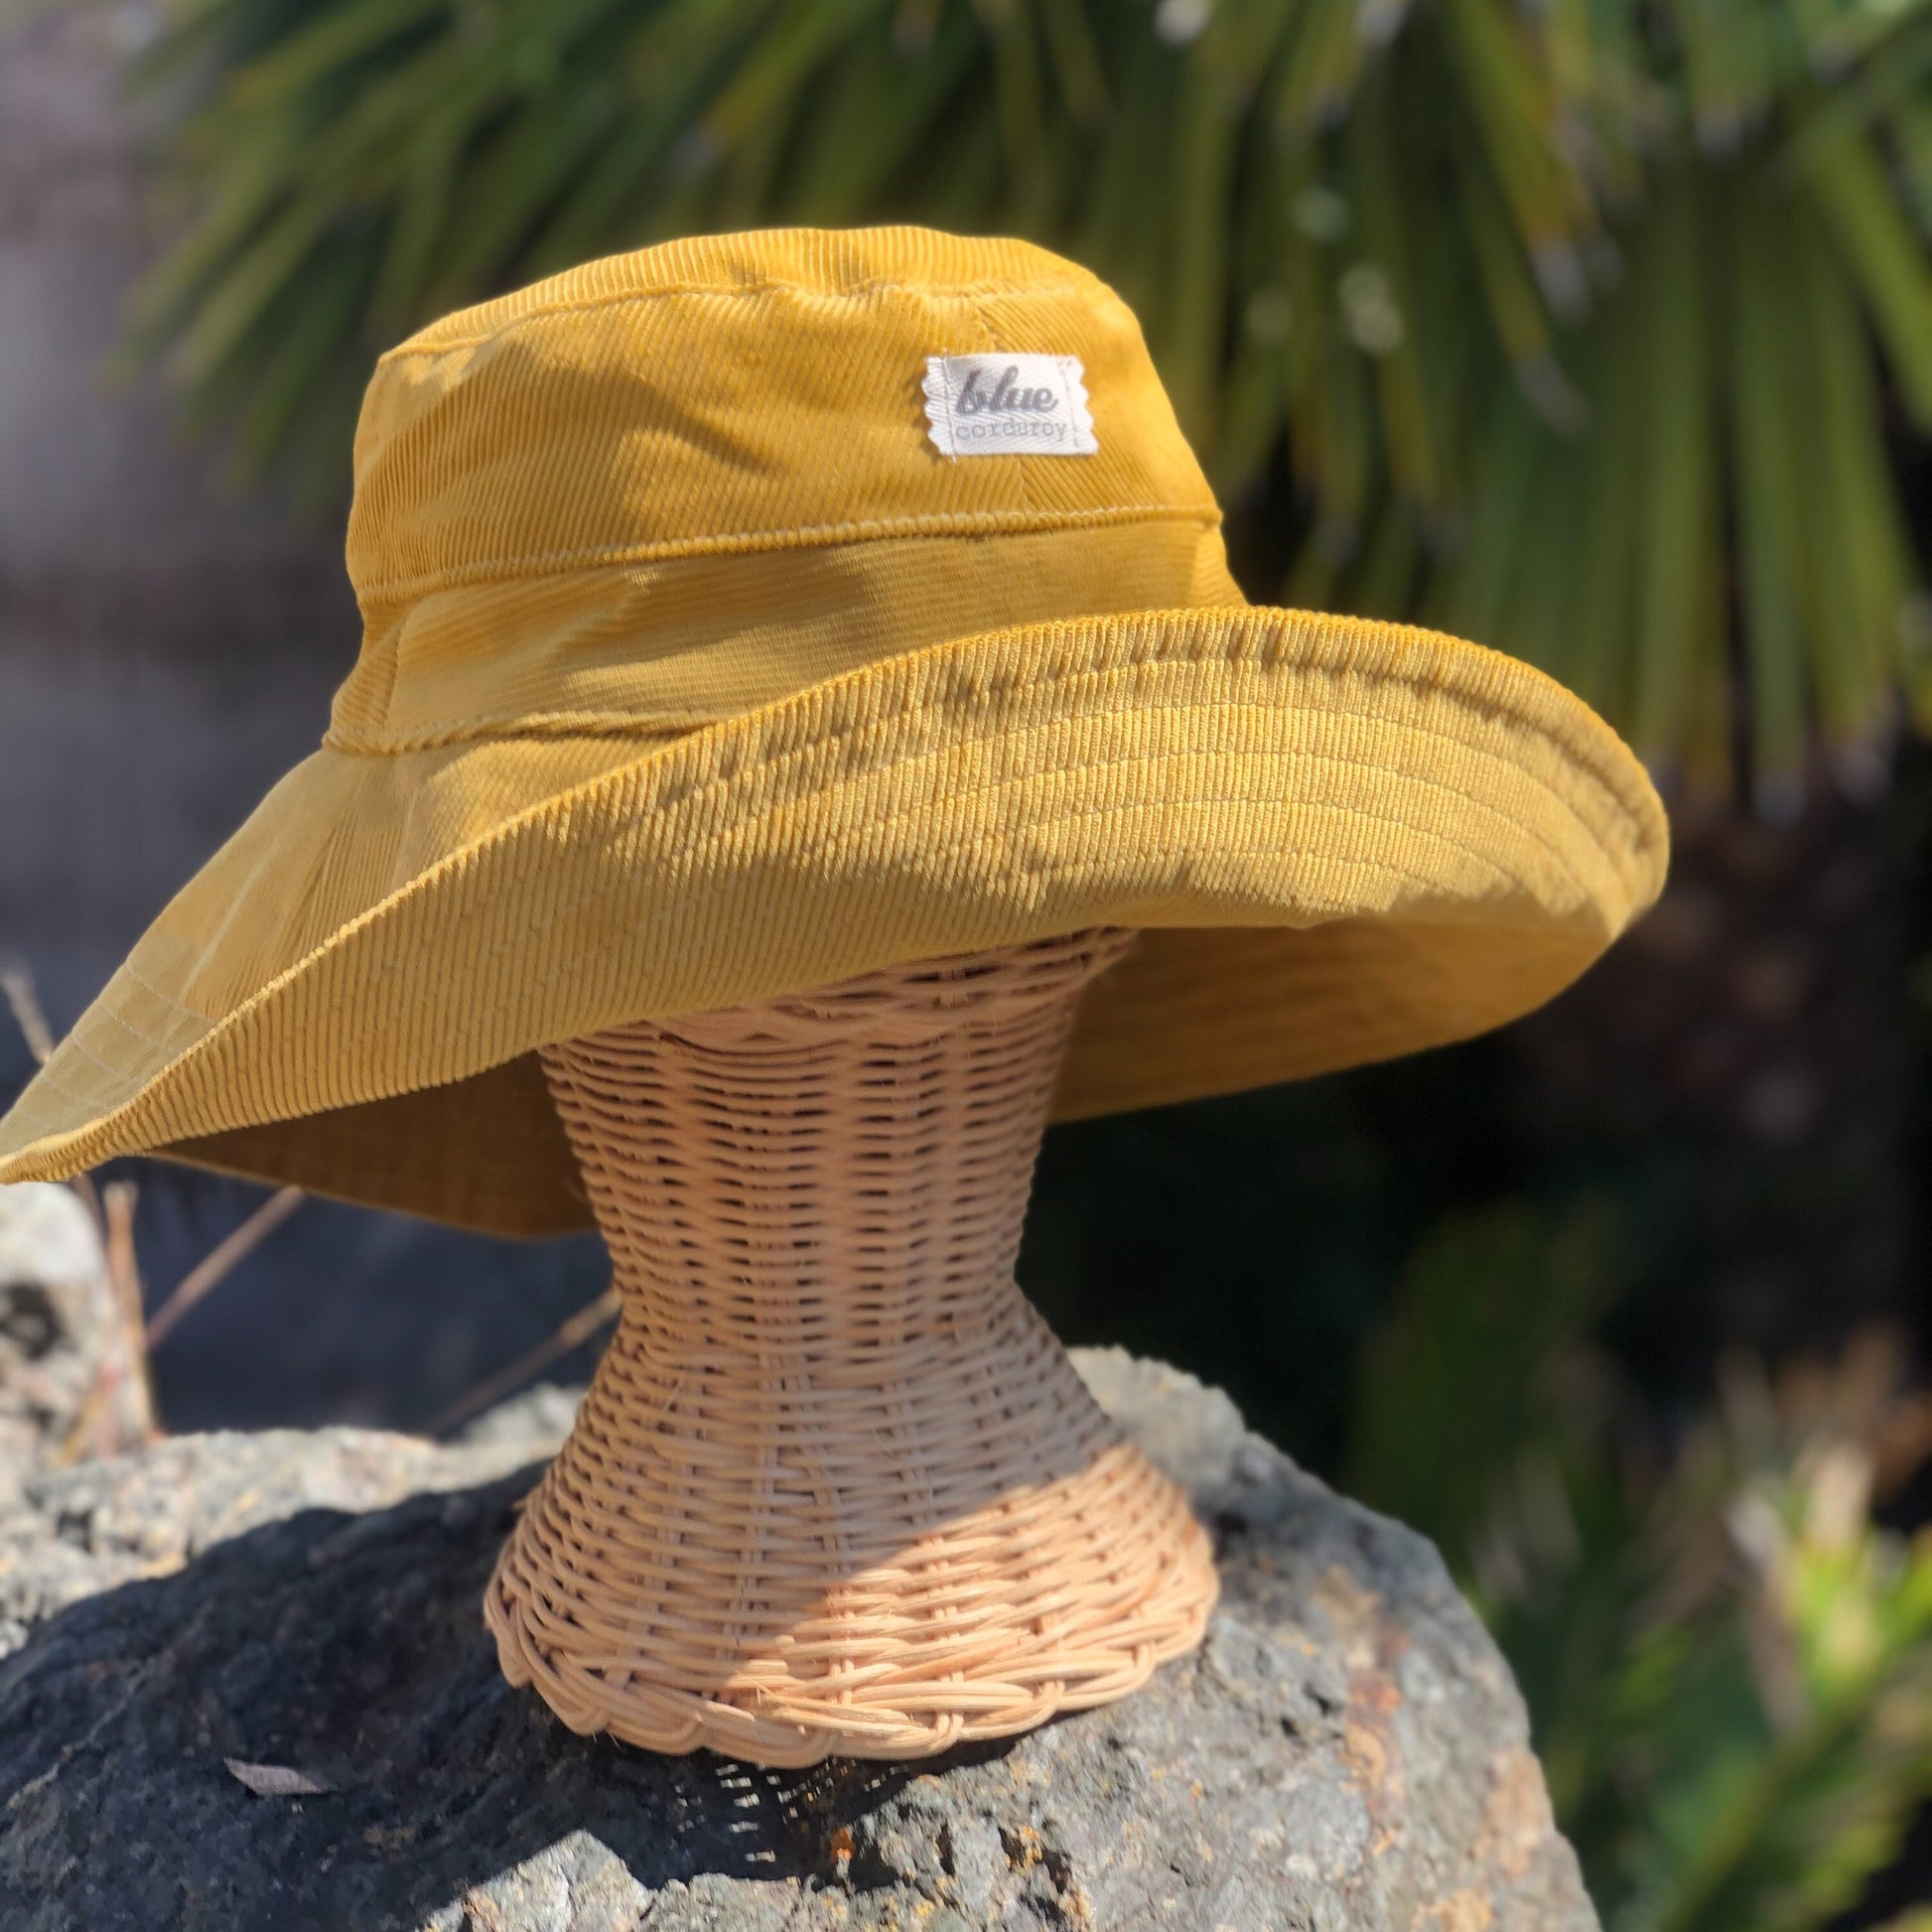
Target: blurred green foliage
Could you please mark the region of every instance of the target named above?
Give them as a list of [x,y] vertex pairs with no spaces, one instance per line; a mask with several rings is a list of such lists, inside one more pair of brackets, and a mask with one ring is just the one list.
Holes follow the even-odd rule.
[[1558,1220],[1505,1206],[1443,1226],[1415,1254],[1393,1308],[1365,1352],[1349,1468],[1351,1488],[1435,1535],[1493,1627],[1525,1691],[1560,1822],[1577,1846],[1607,1932],[1805,1932],[1849,1907],[1896,1854],[1915,1807],[1932,1793],[1932,1530],[1910,1540],[1874,1526],[1873,1491],[1895,1486],[1932,1452],[1932,1399],[1901,1394],[1902,1351],[1878,1330],[1863,1333],[1835,1365],[1794,1367],[1774,1382],[1742,1356],[1725,1363],[1714,1409],[1690,1421],[1668,1456],[1592,1333],[1613,1274],[1611,1223],[1588,1207]]
[[1887,428],[1932,426],[1932,0],[175,0],[141,70],[165,110],[179,225],[137,305],[133,350],[166,359],[197,422],[227,427],[242,471],[285,463],[325,499],[341,495],[355,400],[375,353],[435,312],[595,254],[693,229],[898,218],[1035,236],[1095,266],[1137,307],[1187,429],[1229,501],[1287,463],[1297,504],[1268,546],[1289,568],[1263,595],[1432,621],[1533,658],[1603,708],[1647,755],[1749,780],[1775,801],[1815,737],[1859,746],[1932,652],[1886,445]]

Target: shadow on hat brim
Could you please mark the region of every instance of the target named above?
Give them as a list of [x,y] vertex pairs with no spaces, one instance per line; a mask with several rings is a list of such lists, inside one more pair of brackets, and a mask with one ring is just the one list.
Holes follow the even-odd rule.
[[668,742],[621,719],[601,733],[483,738],[378,758],[326,748],[293,771],[166,910],[0,1126],[0,1181],[63,1177],[116,1155],[150,1152],[490,1231],[535,1235],[589,1224],[590,1213],[532,1052],[564,1036],[829,984],[882,966],[1110,924],[1146,928],[1143,944],[1084,1004],[1055,1112],[1072,1118],[1302,1077],[1470,1036],[1532,1010],[1584,971],[1661,889],[1668,844],[1663,810],[1638,761],[1581,700],[1517,660],[1416,629],[1302,613],[1212,608],[1022,626],[920,649]]

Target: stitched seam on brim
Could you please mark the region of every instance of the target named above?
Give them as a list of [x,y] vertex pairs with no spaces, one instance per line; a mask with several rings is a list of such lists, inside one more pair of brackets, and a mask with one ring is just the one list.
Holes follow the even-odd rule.
[[[727,731],[807,701],[829,702],[845,686],[998,637],[1020,639],[1082,626],[1163,625],[1165,643],[1176,630],[1209,626],[1222,648],[1161,649],[1099,665],[1091,661],[1023,674],[1013,688],[1066,685],[1124,670],[1186,664],[1292,670],[1318,676],[1349,676],[1439,696],[1470,718],[1507,714],[1510,723],[1550,745],[1590,777],[1625,819],[1638,824],[1650,815],[1644,794],[1627,794],[1612,776],[1611,763],[1556,728],[1509,709],[1499,698],[1446,683],[1428,671],[1350,663],[1333,666],[1291,655],[1270,660],[1225,648],[1226,630],[1246,622],[1279,629],[1284,621],[1342,630],[1354,641],[1390,642],[1466,652],[1483,683],[1501,672],[1528,681],[1533,691],[1554,695],[1588,720],[1617,748],[1627,750],[1576,694],[1537,667],[1444,632],[1377,620],[1256,606],[1194,607],[1046,620],[940,640],[899,656],[860,665],[755,708],[688,732],[658,733],[639,723],[638,735],[654,740],[642,757],[669,751],[711,731]],[[747,770],[781,762],[786,754],[775,752],[711,781],[741,783]],[[895,717],[941,708],[950,698],[927,698],[903,705]],[[834,735],[841,738],[882,720],[874,717]],[[523,817],[544,809],[542,800],[518,814]],[[507,733],[483,742],[507,743],[516,735]],[[479,844],[505,833],[507,825],[487,834]],[[587,736],[624,736],[620,730]]]
[[806,548],[917,535],[972,535],[1015,530],[1034,531],[1163,520],[1196,521],[1209,528],[1220,526],[1223,512],[1211,505],[1140,504],[1046,513],[1035,511],[947,511],[896,518],[859,519],[823,524],[652,540],[641,543],[491,559],[354,587],[362,608],[429,594],[434,591],[527,574],[537,576],[690,556]]
[[642,744],[671,744],[691,734],[727,722],[743,713],[721,712],[685,719],[656,720],[630,713],[533,714],[507,721],[435,724],[400,738],[361,742],[339,734],[333,726],[321,740],[322,747],[345,756],[363,758],[393,757],[465,745],[500,744],[527,740],[630,738]]

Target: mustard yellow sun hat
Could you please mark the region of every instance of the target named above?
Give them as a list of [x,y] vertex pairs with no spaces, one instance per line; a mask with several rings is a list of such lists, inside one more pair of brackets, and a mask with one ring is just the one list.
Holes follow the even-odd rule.
[[533,1049],[602,1029],[831,984],[886,965],[1108,925],[1145,928],[1143,944],[1084,1004],[1056,1111],[1079,1116],[1305,1076],[1478,1034],[1546,1001],[1590,964],[1661,888],[1666,820],[1639,762],[1580,700],[1520,661],[1410,627],[1247,606],[1227,573],[1217,507],[1121,300],[1079,267],[1023,243],[903,229],[772,232],[683,241],[595,263],[436,323],[380,360],[359,420],[346,556],[366,629],[326,738],[166,909],[0,1126],[0,1181],[66,1176],[114,1155],[151,1152],[494,1231],[535,1233],[591,1223]]

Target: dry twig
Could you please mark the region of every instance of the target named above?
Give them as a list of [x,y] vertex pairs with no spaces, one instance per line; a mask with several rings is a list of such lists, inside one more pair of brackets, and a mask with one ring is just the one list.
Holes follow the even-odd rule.
[[108,1287],[114,1291],[114,1311],[120,1315],[120,1345],[111,1352],[101,1377],[102,1413],[112,1416],[119,1383],[125,1383],[133,1401],[133,1428],[138,1443],[149,1444],[162,1433],[155,1427],[155,1387],[147,1369],[147,1338],[141,1322],[141,1268],[133,1249],[133,1206],[140,1190],[129,1180],[111,1180],[100,1191],[100,1207],[106,1226],[106,1257],[108,1261]]
[[301,1189],[286,1185],[273,1193],[181,1280],[146,1325],[146,1345],[152,1351],[192,1310],[282,1223],[306,1197]]
[[36,1064],[44,1065],[54,1050],[54,1037],[38,998],[30,969],[21,960],[9,958],[0,961],[0,996],[4,998]]
[[63,1466],[79,1460],[111,1457],[150,1444],[159,1437],[141,1321],[142,1292],[132,1230],[138,1190],[132,1181],[109,1182],[98,1198],[105,1278],[112,1304],[113,1340],[101,1350],[98,1368],[73,1420],[57,1447],[54,1460]]
[[549,1337],[508,1366],[480,1382],[431,1421],[425,1433],[433,1437],[445,1435],[511,1393],[616,1318],[620,1306],[619,1292],[614,1287],[566,1319]]

